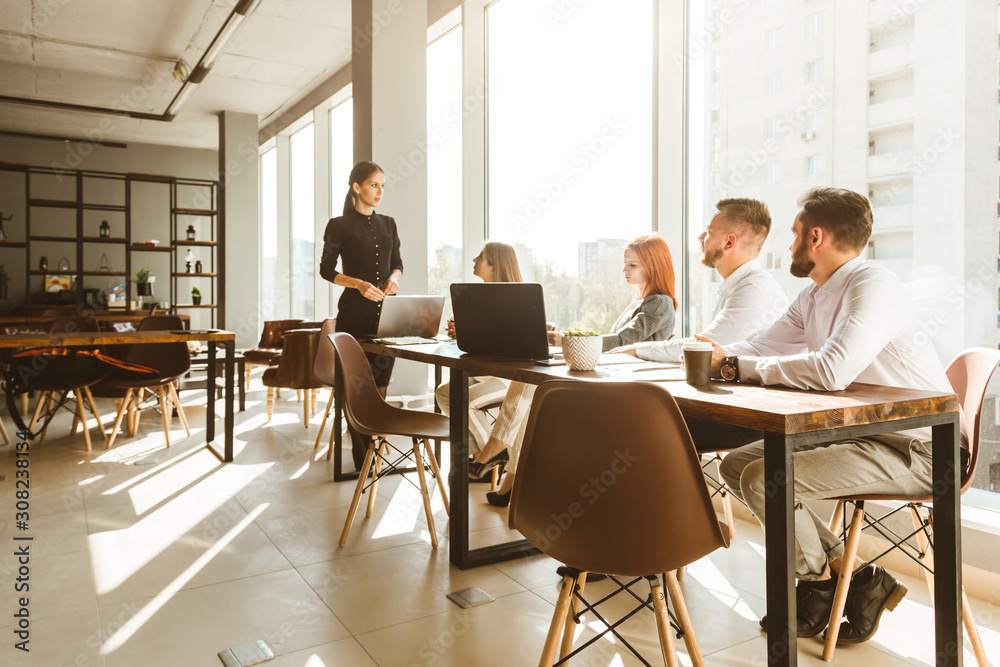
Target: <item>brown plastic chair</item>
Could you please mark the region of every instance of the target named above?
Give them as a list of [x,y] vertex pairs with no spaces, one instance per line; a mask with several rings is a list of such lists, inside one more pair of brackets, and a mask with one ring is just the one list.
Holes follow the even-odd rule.
[[320,329],[290,329],[283,333],[283,347],[282,352],[276,363],[265,370],[261,381],[267,388],[267,418],[271,419],[273,411],[274,392],[276,388],[289,388],[299,390],[306,390],[307,395],[303,403],[304,426],[309,427],[310,405],[315,411],[315,390],[323,386],[313,375],[313,366],[320,334]]
[[[703,663],[674,571],[728,544],[728,527],[718,522],[689,432],[673,397],[661,386],[638,382],[606,382],[554,381],[541,384],[534,396],[514,482],[508,517],[509,526],[525,535],[544,553],[568,566],[539,665],[553,665],[562,633],[561,659],[571,655],[574,617],[568,614],[572,600],[588,606],[581,593],[587,572],[638,577],[628,584],[618,583],[623,590],[643,577],[649,581],[663,660],[668,665],[677,665],[663,588],[658,574],[663,576],[683,630],[689,656],[696,666]],[[628,646],[614,628],[608,630]],[[643,597],[640,609],[648,604]]]
[[[439,414],[397,408],[389,405],[382,397],[375,384],[370,365],[360,345],[350,334],[340,333],[328,334],[339,358],[344,379],[344,411],[350,425],[362,435],[372,436],[364,460],[340,540],[340,546],[345,545],[362,494],[365,489],[368,473],[372,469],[372,480],[366,516],[371,516],[379,479],[397,468],[397,464],[407,461],[412,456],[415,462],[432,546],[436,549],[438,544],[420,444],[422,443],[446,510],[450,515],[450,507],[442,476],[429,440],[450,440],[450,419]],[[412,451],[399,450],[387,441],[386,436],[404,436],[412,439]],[[391,462],[388,457],[390,449],[396,449],[403,458]],[[386,464],[386,470],[381,469],[382,462]]]
[[[929,513],[924,519],[925,505],[933,503],[932,495],[922,496],[886,495],[849,496],[839,499],[829,528],[836,532],[843,520],[846,502],[853,503],[855,507],[846,537],[845,551],[841,562],[852,563],[857,555],[862,530],[867,526],[874,527],[882,536],[894,542],[891,547],[864,565],[866,566],[895,549],[899,549],[924,568],[924,574],[933,600],[933,570],[926,563],[925,554],[932,553],[933,516]],[[958,397],[964,416],[961,426],[963,439],[968,443],[969,458],[961,479],[961,493],[965,493],[972,484],[979,458],[982,412],[986,390],[1000,363],[1000,350],[975,347],[963,351],[950,363],[946,371],[949,380]],[[850,585],[851,577],[839,577],[823,652],[823,660],[831,661],[835,651]],[[963,585],[962,598],[964,625],[980,667],[988,667],[989,663]],[[896,513],[909,509],[915,531],[909,535],[898,536],[882,525],[885,520]],[[866,500],[901,501],[905,504],[878,518],[868,516],[863,506]],[[905,542],[916,535],[920,547],[915,556],[910,552],[914,549]]]
[[[330,388],[331,392],[314,448],[318,450],[326,424],[335,401],[334,391],[335,381],[335,350],[332,343],[329,339],[329,334],[334,333],[336,329],[336,318],[328,318],[322,324],[318,341],[313,368],[313,374],[317,381]],[[325,459],[330,460],[334,445],[335,433],[331,432],[330,441]]]
[[[190,369],[190,356],[185,342],[169,343],[132,344],[126,356],[126,361],[156,369],[158,373],[153,376],[136,379],[115,379],[107,382],[108,387],[127,390],[118,411],[107,446],[112,447],[126,410],[133,411],[136,416],[129,428],[130,435],[136,433],[142,397],[145,391],[155,392],[158,396],[166,445],[169,446],[169,414],[167,403],[168,398],[177,412],[186,433],[190,435],[186,417],[173,384]],[[141,321],[137,331],[167,331],[184,329],[181,317],[171,315],[151,315]]]
[[256,365],[270,366],[277,363],[277,357],[281,355],[283,345],[282,334],[285,330],[296,328],[303,320],[299,319],[287,319],[285,320],[265,321],[260,339],[257,347],[244,352],[245,364],[245,378],[246,388],[249,389],[251,367]]
[[[87,451],[92,451],[92,444],[89,429],[86,425],[86,407],[90,409],[97,422],[103,438],[108,438],[89,387],[66,387],[65,391],[72,391],[75,396],[76,408],[71,433],[75,433],[77,424],[82,424]],[[57,339],[62,336],[86,332],[99,332],[98,322],[92,317],[81,316],[59,317],[50,324],[49,335]],[[54,399],[53,392],[41,392],[28,429],[33,430],[36,423],[43,411],[49,409]],[[42,432],[38,443],[44,442],[47,431],[47,426]]]

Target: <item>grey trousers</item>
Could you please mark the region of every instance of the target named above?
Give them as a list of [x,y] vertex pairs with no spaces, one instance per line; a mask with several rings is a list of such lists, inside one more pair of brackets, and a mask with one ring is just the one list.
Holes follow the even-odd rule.
[[[804,502],[858,494],[929,494],[932,487],[931,444],[896,433],[887,435],[826,444],[799,446],[794,450],[794,513],[796,548],[796,578],[813,580],[826,576],[831,561],[845,553],[842,542]],[[742,498],[766,528],[764,510],[765,503],[764,446],[761,440],[732,451],[723,460],[720,473],[732,492]]]

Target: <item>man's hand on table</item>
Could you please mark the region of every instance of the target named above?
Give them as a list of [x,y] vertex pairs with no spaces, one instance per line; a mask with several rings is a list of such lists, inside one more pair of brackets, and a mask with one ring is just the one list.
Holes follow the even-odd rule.
[[711,361],[710,376],[714,378],[720,377],[720,369],[722,363],[728,355],[722,346],[708,338],[701,335],[695,334],[695,339],[701,341],[711,343],[713,346],[712,361]]

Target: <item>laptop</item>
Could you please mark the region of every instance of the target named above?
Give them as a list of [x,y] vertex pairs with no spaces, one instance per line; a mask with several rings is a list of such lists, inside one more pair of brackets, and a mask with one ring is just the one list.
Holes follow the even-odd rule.
[[378,327],[374,337],[379,341],[394,344],[423,343],[437,342],[435,338],[439,331],[445,300],[445,296],[414,296],[392,295],[383,299]]
[[547,359],[549,354],[542,286],[536,283],[457,283],[450,285],[458,348],[466,353],[503,359],[520,360]]

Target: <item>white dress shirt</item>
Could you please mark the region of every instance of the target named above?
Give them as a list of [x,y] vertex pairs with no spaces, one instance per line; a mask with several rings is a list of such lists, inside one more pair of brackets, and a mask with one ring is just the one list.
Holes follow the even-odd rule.
[[952,388],[927,334],[921,330],[909,296],[900,280],[891,271],[873,262],[855,258],[842,265],[821,287],[814,284],[802,290],[785,314],[755,340],[724,346],[729,355],[738,355],[741,380],[758,381],[766,385],[778,384],[801,389],[837,391],[856,381],[868,384],[952,392]]
[[[784,292],[772,275],[762,268],[756,258],[746,262],[731,273],[720,285],[717,295],[718,299],[712,322],[701,334],[722,345],[752,339],[775,321],[788,308],[788,300]],[[651,361],[679,361],[684,343],[695,340],[693,337],[673,340],[641,343],[636,346],[637,357]]]

